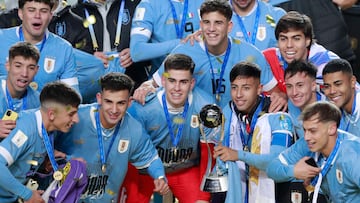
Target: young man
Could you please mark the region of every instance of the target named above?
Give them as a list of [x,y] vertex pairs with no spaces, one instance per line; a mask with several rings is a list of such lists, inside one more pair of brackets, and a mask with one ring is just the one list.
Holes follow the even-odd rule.
[[148,1],[141,1],[137,7],[133,18],[130,41],[130,54],[134,62],[148,60],[152,60],[152,67],[150,72],[150,76],[158,69],[165,58],[187,35],[194,32],[200,28],[199,24],[200,20],[199,11],[200,6],[203,0],[186,0],[182,1],[174,0],[150,0]]
[[[8,109],[19,113],[20,111],[28,109],[36,108],[40,106],[39,93],[29,86],[37,72],[39,67],[38,68],[39,53],[38,49],[29,43],[27,42],[19,42],[12,46],[9,51],[9,61],[5,64],[8,74],[6,79],[1,79],[0,102],[0,116],[2,117]],[[9,120],[4,120],[0,119],[0,140],[8,135],[15,126],[17,121]]]
[[[331,202],[356,202],[360,200],[360,189],[358,168],[360,170],[360,165],[354,160],[358,160],[358,150],[360,146],[360,139],[353,135],[345,132],[338,129],[341,117],[341,112],[334,104],[327,102],[316,102],[307,106],[302,113],[302,119],[305,133],[303,138],[299,140],[292,146],[283,152],[267,167],[267,174],[275,180],[282,181],[287,180],[294,177],[303,180],[310,190],[314,190],[314,195],[313,202],[316,202],[318,192],[320,188],[323,193],[328,196]],[[313,166],[310,165],[309,158],[313,158]]]
[[343,130],[351,133],[357,136],[360,129],[360,121],[359,117],[360,113],[360,94],[356,86],[356,78],[353,74],[351,66],[349,62],[343,59],[336,59],[329,62],[325,67],[323,71],[324,85],[322,90],[328,99],[341,109],[342,113],[341,125],[338,127]]
[[230,35],[240,39],[256,46],[259,50],[263,50],[268,48],[277,46],[277,41],[275,37],[275,28],[276,24],[282,16],[286,13],[283,9],[275,7],[263,1],[257,0],[248,0],[244,1],[238,0],[231,0],[230,2],[233,9],[233,13],[232,20],[234,25]]
[[313,27],[310,18],[303,14],[301,14],[295,11],[290,11],[280,19],[275,28],[275,35],[278,42],[278,48],[271,48],[263,52],[267,60],[271,67],[273,73],[278,82],[279,89],[286,93],[286,88],[284,82],[284,71],[292,60],[305,60],[310,62],[317,67],[317,83],[321,85],[322,83],[322,69],[326,63],[333,59],[339,58],[337,55],[314,42]]
[[[198,114],[204,105],[215,103],[212,97],[200,89],[193,89],[195,85],[195,80],[193,77],[194,68],[195,64],[189,56],[181,54],[171,54],[166,59],[164,63],[165,73],[162,77],[162,83],[163,87],[153,94],[148,96],[144,106],[138,103],[134,103],[130,109],[130,113],[145,127],[157,149],[158,153],[164,164],[169,185],[174,195],[180,202],[191,203],[198,201],[210,202],[210,193],[200,192],[200,185],[207,163],[207,154],[205,142],[201,137],[199,126]],[[128,176],[137,186],[138,194],[132,192],[130,187],[127,202],[149,202],[153,189],[148,175],[140,174],[136,177]],[[201,152],[202,148],[206,151]],[[202,140],[203,143],[198,142]]]
[[10,132],[9,136],[0,143],[0,167],[1,171],[0,186],[0,202],[14,202],[20,198],[28,202],[45,202],[41,197],[42,191],[29,189],[25,186],[27,174],[34,174],[47,155],[50,159],[54,170],[58,172],[53,148],[51,140],[53,140],[58,131],[63,132],[68,132],[74,123],[79,121],[77,110],[81,99],[74,89],[60,82],[46,84],[41,92],[40,97],[41,106],[38,110],[22,111],[17,121],[16,127]]
[[132,163],[137,169],[146,169],[154,179],[155,191],[163,194],[167,193],[169,189],[166,182],[164,168],[150,139],[141,124],[127,113],[127,109],[130,102],[130,98],[133,88],[133,81],[126,75],[119,73],[110,73],[103,76],[100,81],[101,87],[101,92],[97,94],[97,103],[85,105],[79,108],[79,114],[80,122],[69,132],[58,137],[55,144],[58,150],[72,156],[81,157],[86,161],[89,178],[88,185],[83,193],[81,202],[116,202],[118,195],[118,191],[127,171],[128,162]]
[[[236,169],[229,171],[229,189],[226,195],[226,202],[232,202],[235,200],[241,202],[274,202],[278,197],[275,193],[275,184],[265,173],[267,165],[281,152],[292,144],[293,140],[293,126],[290,115],[282,112],[274,113],[267,113],[271,99],[260,94],[262,89],[260,82],[260,69],[257,65],[247,62],[240,62],[234,66],[230,73],[231,91],[232,100],[224,107],[225,123],[225,135],[224,142],[220,145],[216,146],[214,150],[214,157],[217,157],[231,166],[236,162]],[[239,177],[235,174],[240,172],[241,184],[239,184],[237,179],[232,177]],[[216,203],[225,201],[217,199]],[[283,192],[280,187],[278,192]]]
[[3,29],[0,33],[0,37],[3,41],[0,46],[0,75],[7,75],[5,65],[8,55],[8,49],[15,43],[21,41],[25,41],[37,46],[40,52],[39,68],[40,68],[34,80],[33,86],[36,89],[41,90],[44,85],[48,82],[60,80],[73,87],[78,90],[78,81],[75,68],[76,64],[71,45],[67,41],[62,39],[54,34],[50,33],[47,29],[49,23],[52,17],[52,9],[55,3],[51,0],[41,0],[37,1],[33,0],[19,0],[19,7],[18,14],[23,23],[20,26],[7,29]]
[[303,137],[303,133],[304,135],[302,124],[299,120],[300,113],[307,105],[320,100],[325,100],[325,96],[317,90],[316,80],[316,76],[317,70],[315,66],[308,62],[301,60],[295,60],[290,63],[285,71],[285,79],[286,91],[288,99],[288,111],[291,116],[293,120],[296,133],[298,137]]
[[[232,67],[237,63],[244,60],[253,62],[257,64],[261,67],[261,81],[264,91],[269,91],[276,87],[276,82],[266,61],[260,51],[253,46],[247,43],[234,38],[228,37],[228,34],[231,30],[233,25],[231,21],[232,13],[232,9],[227,1],[210,0],[203,3],[200,8],[201,21],[200,24],[205,41],[197,42],[193,45],[189,43],[179,45],[170,53],[179,53],[191,55],[196,64],[194,72],[194,77],[197,82],[196,86],[213,95],[219,105],[223,108],[231,100],[230,89],[229,73]],[[164,71],[163,66],[152,76],[157,85],[161,85],[161,76]],[[273,106],[281,106],[281,104],[276,104]]]

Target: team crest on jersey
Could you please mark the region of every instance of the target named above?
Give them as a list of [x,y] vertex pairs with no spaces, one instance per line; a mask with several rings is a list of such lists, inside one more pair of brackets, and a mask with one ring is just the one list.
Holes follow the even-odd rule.
[[66,24],[63,20],[62,22],[57,22],[55,26],[55,34],[60,35],[58,36],[63,37],[65,35],[66,31]]
[[257,34],[257,38],[259,41],[263,41],[266,37],[266,27],[264,26],[259,26],[258,29]]
[[127,151],[129,143],[129,140],[120,140],[119,142],[118,149],[119,153],[123,153]]
[[341,170],[340,169],[336,169],[336,176],[337,180],[341,185],[343,182],[343,175]]
[[19,148],[27,141],[28,137],[20,130],[19,129],[11,140],[13,144]]
[[291,202],[294,203],[301,203],[302,201],[302,194],[301,192],[293,191],[291,193]]
[[192,128],[196,128],[199,127],[199,120],[197,115],[192,115],[191,117],[191,121],[190,125]]
[[124,9],[124,12],[122,18],[122,23],[123,25],[127,25],[130,21],[130,14],[128,9]]
[[54,71],[55,65],[55,59],[46,57],[44,63],[44,70],[48,73],[50,73]]
[[33,90],[37,91],[38,87],[38,84],[36,82],[32,81],[29,85]]

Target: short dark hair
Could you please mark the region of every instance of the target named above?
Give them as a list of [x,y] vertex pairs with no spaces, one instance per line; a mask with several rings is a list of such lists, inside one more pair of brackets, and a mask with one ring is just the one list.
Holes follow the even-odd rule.
[[238,76],[251,77],[258,79],[260,79],[261,71],[261,70],[257,64],[245,61],[243,61],[234,65],[231,71],[230,72],[230,82],[233,82]]
[[21,56],[25,58],[26,59],[32,59],[36,61],[37,64],[38,62],[40,57],[40,53],[38,49],[35,46],[28,42],[17,42],[17,43],[11,46],[9,50],[9,62],[17,56]]
[[167,56],[164,62],[164,68],[165,72],[169,71],[170,70],[186,70],[190,71],[191,74],[193,74],[195,66],[195,64],[192,59],[192,58],[186,55],[182,54],[171,54]]
[[304,73],[311,78],[316,79],[317,69],[313,64],[304,60],[295,60],[291,62],[285,70],[284,75],[284,77],[288,76],[291,77],[298,73]]
[[312,44],[314,36],[313,27],[311,20],[307,15],[299,13],[300,12],[294,11],[290,11],[280,18],[275,28],[275,36],[278,41],[279,37],[279,36],[281,32],[287,33],[290,29],[299,30],[301,30],[304,34],[306,38],[310,38],[311,42],[310,44]]
[[55,5],[57,0],[19,0],[18,3],[18,5],[19,9],[23,9],[24,6],[26,2],[34,2],[32,1],[36,2],[43,3],[50,6],[51,11],[52,10],[54,6]]
[[131,95],[132,95],[134,88],[134,81],[128,76],[122,73],[114,72],[113,72],[105,75],[100,78],[100,83],[101,89],[102,91],[106,90],[115,91],[128,90],[130,94]]
[[317,116],[317,119],[321,122],[327,122],[332,121],[336,122],[337,126],[338,127],[339,127],[341,118],[341,112],[339,108],[334,104],[327,101],[320,101],[307,105],[305,108],[302,112],[300,118],[302,121],[306,121],[312,118],[313,116]]
[[224,0],[206,0],[201,4],[200,9],[200,15],[202,18],[203,14],[206,14],[212,12],[218,12],[222,14],[228,21],[230,21],[232,17],[232,9],[228,1]]
[[351,66],[349,62],[347,60],[343,59],[334,59],[330,61],[324,66],[324,68],[322,74],[323,76],[329,73],[342,72],[347,74],[350,76],[354,75],[353,74],[353,71]]
[[42,106],[48,102],[52,102],[64,105],[66,106],[69,105],[76,107],[80,104],[81,100],[80,96],[79,95],[76,91],[76,90],[64,83],[59,81],[54,81],[56,82],[51,82],[46,84],[42,90],[40,94],[40,100],[41,106]]

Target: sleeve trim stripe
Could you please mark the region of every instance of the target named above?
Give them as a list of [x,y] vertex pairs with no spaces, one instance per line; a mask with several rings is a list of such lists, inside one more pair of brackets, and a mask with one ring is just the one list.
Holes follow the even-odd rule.
[[4,157],[8,164],[8,166],[12,165],[14,163],[14,159],[13,158],[8,150],[1,146],[0,147],[0,154]]
[[152,34],[150,30],[140,27],[138,27],[136,28],[131,29],[131,36],[134,35],[138,34],[141,35],[142,35],[148,38],[149,40]]
[[72,77],[74,78],[68,78],[59,80],[67,84],[68,85],[72,86],[80,84],[78,82],[78,78],[76,77]]
[[153,159],[146,164],[145,165],[136,167],[138,169],[144,169],[149,167],[153,161],[159,158],[158,154],[155,154],[157,155],[153,157]]
[[288,164],[286,160],[281,153],[278,157],[281,163],[285,165],[289,165]]

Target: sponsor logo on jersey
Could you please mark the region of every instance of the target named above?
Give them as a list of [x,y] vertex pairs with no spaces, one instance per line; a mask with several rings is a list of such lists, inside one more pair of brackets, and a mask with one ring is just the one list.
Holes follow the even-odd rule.
[[28,140],[28,137],[20,130],[19,129],[11,140],[13,144],[19,148]]

